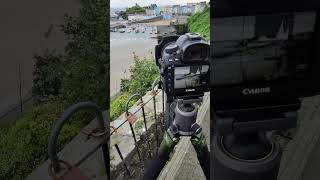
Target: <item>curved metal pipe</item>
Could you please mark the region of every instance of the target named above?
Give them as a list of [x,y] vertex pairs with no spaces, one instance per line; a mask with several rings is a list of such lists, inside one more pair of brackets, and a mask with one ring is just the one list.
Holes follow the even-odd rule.
[[105,131],[105,129],[103,117],[102,112],[97,104],[90,102],[81,102],[74,105],[73,105],[66,110],[57,121],[54,126],[52,130],[51,134],[49,138],[48,149],[48,153],[51,160],[54,171],[59,172],[61,167],[60,168],[59,159],[57,155],[57,151],[56,146],[59,135],[65,123],[77,112],[81,110],[90,110],[95,112],[96,114],[97,119],[98,123],[98,129],[102,131]]

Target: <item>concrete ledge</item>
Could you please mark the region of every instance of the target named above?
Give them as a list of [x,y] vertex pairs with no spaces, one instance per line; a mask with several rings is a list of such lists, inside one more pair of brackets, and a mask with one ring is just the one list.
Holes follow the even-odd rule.
[[[73,140],[64,147],[62,151],[57,154],[59,158],[68,162],[71,164],[75,164],[89,152],[98,144],[101,143],[97,140],[91,139],[87,140],[87,135],[83,134],[84,133],[79,133]],[[79,168],[91,179],[96,180],[107,180],[107,175],[105,174],[105,170],[103,156],[101,148],[97,151],[85,161],[81,164]],[[48,159],[28,176],[25,180],[48,180],[52,179],[48,174],[48,168],[50,164],[50,159]],[[96,121],[95,119],[89,123],[82,131],[90,131],[96,128]],[[106,120],[107,115],[106,110],[103,114]]]

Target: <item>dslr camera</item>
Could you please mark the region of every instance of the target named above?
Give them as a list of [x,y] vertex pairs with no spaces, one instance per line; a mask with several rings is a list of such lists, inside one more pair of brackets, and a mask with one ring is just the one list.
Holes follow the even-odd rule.
[[169,97],[187,99],[191,97],[198,96],[198,97],[203,95],[203,93],[209,90],[209,81],[210,65],[209,61],[210,53],[210,45],[206,42],[204,38],[197,34],[188,33],[180,36],[169,36],[163,37],[162,41],[156,46],[155,50],[155,54],[156,64],[159,66],[162,78],[162,87],[165,92]]

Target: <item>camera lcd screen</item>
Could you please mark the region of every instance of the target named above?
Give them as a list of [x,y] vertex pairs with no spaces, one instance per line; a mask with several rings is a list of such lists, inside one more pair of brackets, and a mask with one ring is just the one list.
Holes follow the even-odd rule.
[[209,65],[202,65],[198,66],[192,66],[180,67],[176,67],[174,71],[174,88],[177,89],[181,89],[194,88],[206,85],[207,83],[207,78],[209,69]]
[[214,20],[214,28],[211,33],[215,35],[211,43],[213,64],[211,70],[211,85],[216,86],[243,84],[250,84],[260,82],[268,82],[282,80],[299,81],[306,78],[312,56],[312,40],[316,19],[316,13],[312,11],[310,12],[302,12],[273,14],[239,17],[218,18]]

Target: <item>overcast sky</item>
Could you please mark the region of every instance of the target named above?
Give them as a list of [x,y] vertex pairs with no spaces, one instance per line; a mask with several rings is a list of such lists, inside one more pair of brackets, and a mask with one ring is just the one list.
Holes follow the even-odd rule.
[[211,0],[111,0],[110,3],[111,3],[110,6],[111,8],[126,7],[130,7],[135,5],[135,3],[137,3],[141,6],[146,6],[152,4],[156,4],[161,6],[168,5],[180,4],[179,5],[185,4],[191,2],[199,2],[204,1],[208,2]]

